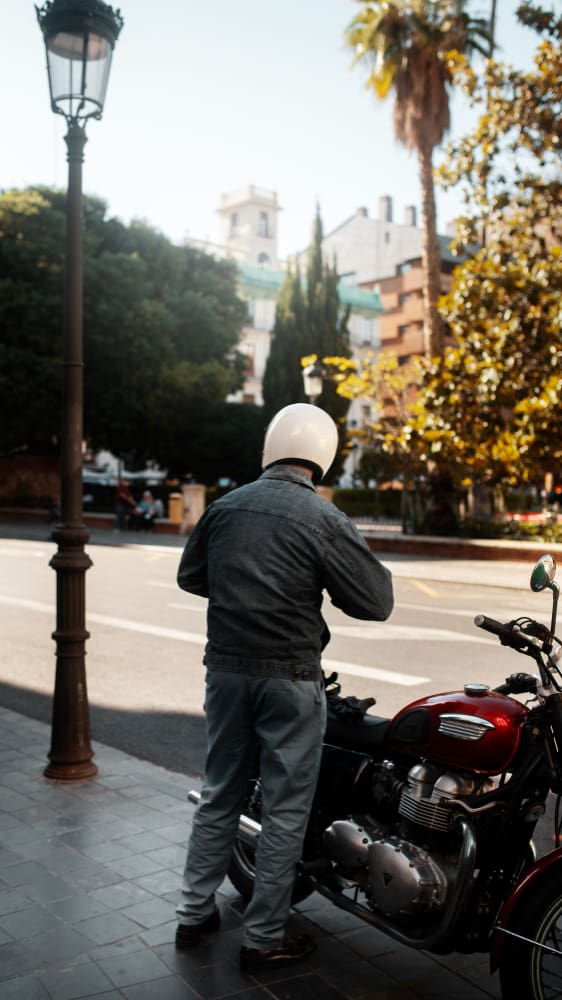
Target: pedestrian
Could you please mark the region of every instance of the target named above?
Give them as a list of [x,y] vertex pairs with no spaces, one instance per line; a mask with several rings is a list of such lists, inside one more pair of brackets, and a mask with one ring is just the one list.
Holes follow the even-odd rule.
[[150,490],[145,490],[139,503],[135,515],[135,522],[139,529],[150,531],[154,531],[154,522],[156,518],[156,510],[154,498]]
[[126,479],[121,478],[118,482],[116,490],[115,501],[115,526],[116,530],[121,531],[125,529],[127,518],[128,520],[136,509],[136,502],[129,489],[128,483]]
[[385,621],[394,606],[391,573],[375,558],[351,521],[332,504],[318,496],[315,487],[334,461],[338,440],[336,424],[326,412],[309,404],[291,404],[277,413],[266,431],[260,478],[227,494],[209,506],[186,543],[177,574],[180,588],[208,598],[205,705],[208,745],[205,777],[200,802],[195,813],[186,862],[175,947],[183,950],[197,945],[203,936],[219,928],[220,916],[214,896],[227,873],[252,764],[259,752],[262,802],[262,829],[256,856],[256,875],[252,897],[245,912],[240,964],[242,971],[278,968],[305,958],[315,949],[309,936],[285,937],[285,929],[297,867],[318,776],[326,718],[326,704],[321,671],[321,652],[331,636],[320,612],[324,588],[335,606],[354,618]]

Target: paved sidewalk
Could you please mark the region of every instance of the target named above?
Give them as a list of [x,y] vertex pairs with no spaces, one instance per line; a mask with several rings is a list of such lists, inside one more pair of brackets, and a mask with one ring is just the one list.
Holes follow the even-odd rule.
[[146,1000],[216,1000],[227,997],[236,1000],[438,1000],[499,998],[498,976],[490,977],[486,956],[431,956],[406,949],[314,895],[291,913],[290,931],[311,933],[319,947],[309,961],[280,973],[251,976],[238,972],[242,902],[228,881],[221,888],[222,931],[190,953],[175,953],[174,942],[176,904],[193,806],[186,800],[187,790],[199,783],[94,742],[99,776],[81,782],[54,782],[42,776],[50,741],[50,726],[0,708],[0,1000],[73,1000],[79,998]]

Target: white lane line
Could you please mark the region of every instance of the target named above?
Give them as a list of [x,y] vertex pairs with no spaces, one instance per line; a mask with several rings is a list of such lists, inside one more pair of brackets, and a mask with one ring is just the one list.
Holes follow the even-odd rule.
[[141,633],[174,640],[187,642],[198,645],[204,646],[206,642],[205,636],[201,634],[175,629],[152,625],[113,617],[94,613],[87,616],[88,621]]
[[[370,641],[384,641],[407,640],[414,641],[425,640],[452,641],[488,643],[487,639],[439,629],[386,625],[377,628],[369,626],[331,626],[330,630],[332,634],[348,638],[366,639]],[[204,644],[205,640],[203,635],[101,614],[93,612],[87,614],[87,620],[148,634]],[[26,599],[0,595],[0,603],[11,605],[54,614],[56,610],[54,606]],[[184,605],[179,606],[184,609]]]
[[409,687],[429,682],[432,678],[416,675],[412,675],[370,666],[363,666],[343,661],[322,658],[322,666],[324,670],[329,671],[335,670],[336,672],[370,679],[401,686]]
[[28,550],[14,547],[2,546],[0,549],[0,555],[5,555],[30,557],[43,559],[52,554],[52,549],[42,551],[32,550]]
[[184,611],[193,611],[206,613],[207,608],[206,603],[203,605],[196,605],[185,603],[176,603],[172,602],[167,605],[169,608],[178,609]]
[[[448,609],[440,607],[435,608],[428,605],[423,605],[411,603],[405,603],[399,602],[396,606],[397,609],[413,610],[422,613],[429,614],[433,617],[439,617],[447,615],[471,618],[473,620],[480,610],[454,609]],[[514,608],[520,608],[520,605],[511,605],[509,612],[510,617],[513,618],[524,615],[525,611],[519,611],[518,614],[514,614]],[[500,611],[494,613],[493,617],[500,616],[504,613]],[[507,617],[507,610],[504,615]],[[489,609],[486,613],[490,614]]]
[[447,609],[440,607],[410,603],[396,602],[396,609],[412,610],[431,615],[432,617],[436,616],[447,615],[470,617],[474,618],[478,612],[477,610],[472,611],[463,609]]
[[[402,673],[397,671],[388,671],[380,668],[355,664],[350,662],[328,659],[324,659],[322,663],[324,670],[333,670],[350,675],[369,678],[380,682],[403,686],[412,686],[428,682],[430,678]],[[87,615],[87,621],[150,635],[204,646],[206,640],[202,634],[150,625],[125,619],[93,613]],[[54,616],[56,611],[55,606],[31,600],[0,595],[0,604],[21,607],[31,610],[48,613]]]
[[[155,636],[193,643],[204,647],[206,640],[203,634],[190,632],[153,625],[96,613],[86,613],[87,624],[92,622]],[[56,606],[21,598],[16,598],[0,595],[0,603],[56,615]]]
[[330,626],[331,634],[349,638],[366,639],[370,641],[417,641],[421,640],[480,643],[489,644],[489,640],[481,637],[442,629],[384,624],[378,628],[371,626]]
[[47,604],[22,598],[18,598],[0,595],[0,603],[1,603],[11,606],[16,606],[38,611],[54,614],[56,609],[55,609],[54,605]]
[[153,580],[147,581],[147,585],[160,588],[172,589],[176,591],[179,589],[177,583],[168,582]]

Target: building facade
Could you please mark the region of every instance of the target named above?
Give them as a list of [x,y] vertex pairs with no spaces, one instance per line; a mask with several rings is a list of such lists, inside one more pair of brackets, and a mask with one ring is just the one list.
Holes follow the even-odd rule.
[[[220,257],[229,257],[236,261],[239,275],[239,292],[248,304],[248,320],[244,327],[239,349],[248,358],[243,389],[229,397],[229,401],[263,404],[262,383],[270,347],[278,295],[285,276],[285,270],[278,254],[278,217],[280,209],[276,193],[253,185],[249,185],[239,190],[221,196],[217,211],[220,219],[220,243],[213,244],[190,240],[190,244]],[[338,290],[342,307],[350,306],[349,331],[353,357],[360,358],[368,351],[380,350],[380,319],[382,307],[378,290],[370,288],[362,288],[350,279],[340,282]],[[352,403],[349,420],[357,420],[365,411],[366,401]]]
[[[338,290],[342,307],[350,306],[349,328],[352,357],[359,362],[369,353],[377,355],[382,348],[393,352],[404,362],[413,355],[423,353],[423,313],[421,257],[422,239],[415,207],[410,205],[405,208],[403,221],[395,222],[393,200],[386,195],[378,200],[378,218],[371,217],[365,206],[322,238],[323,259],[336,267],[339,279]],[[220,222],[220,240],[218,245],[189,240],[192,245],[220,257],[229,257],[237,262],[240,294],[247,302],[248,316],[239,346],[247,360],[243,388],[228,398],[231,402],[263,404],[262,384],[270,348],[278,295],[285,276],[284,263],[279,259],[277,236],[280,207],[276,192],[252,185],[221,196],[217,211]],[[374,402],[366,398],[353,401],[348,412],[348,426],[357,427],[373,418]],[[450,236],[440,236],[442,267],[442,292],[449,289],[455,261],[449,249]],[[359,461],[361,450],[356,447],[346,467],[347,478]],[[295,255],[304,276],[307,252]]]

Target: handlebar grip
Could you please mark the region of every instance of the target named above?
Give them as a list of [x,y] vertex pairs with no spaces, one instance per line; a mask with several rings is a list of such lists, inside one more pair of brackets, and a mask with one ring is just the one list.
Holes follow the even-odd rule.
[[499,622],[482,614],[477,614],[474,619],[474,622],[476,626],[493,634],[500,636],[506,633],[506,626]]

